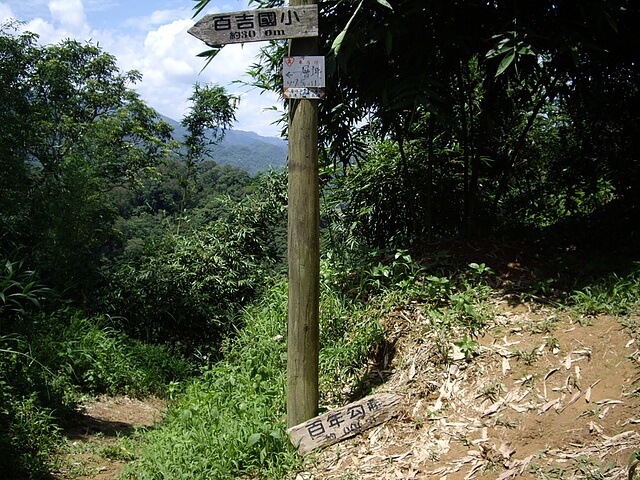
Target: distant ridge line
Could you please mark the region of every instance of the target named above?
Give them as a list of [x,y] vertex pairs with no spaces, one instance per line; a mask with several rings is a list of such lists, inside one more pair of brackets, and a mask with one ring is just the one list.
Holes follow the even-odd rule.
[[[253,176],[271,169],[281,169],[286,163],[288,151],[287,142],[283,139],[276,137],[268,137],[262,136],[255,132],[231,129],[226,131],[223,140],[219,143],[210,147],[211,154],[210,158],[219,165],[228,165],[238,167],[246,171]],[[159,113],[160,118],[170,124],[173,128],[173,138],[179,141],[183,139],[187,130],[178,122]]]

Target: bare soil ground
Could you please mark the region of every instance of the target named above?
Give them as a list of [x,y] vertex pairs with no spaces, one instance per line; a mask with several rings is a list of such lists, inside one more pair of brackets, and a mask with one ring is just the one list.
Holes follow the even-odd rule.
[[[580,320],[537,304],[512,304],[505,298],[495,299],[495,311],[490,328],[467,353],[453,342],[461,339],[456,332],[441,332],[417,304],[397,309],[383,321],[393,344],[393,354],[371,371],[373,381],[380,380],[377,392],[400,393],[404,396],[400,416],[357,437],[308,456],[297,480],[372,479],[554,479],[627,479],[627,465],[632,454],[640,448],[639,371],[640,346],[626,328],[640,318],[621,320],[606,316]],[[61,472],[60,478],[115,479],[127,460],[126,452],[114,452],[117,436],[130,434],[136,426],[151,426],[163,415],[164,403],[157,399],[137,400],[124,397],[99,399],[86,405],[82,422],[69,434],[71,472]]]
[[386,328],[395,339],[395,355],[386,373],[390,375],[376,392],[402,393],[404,397],[401,414],[394,420],[371,430],[358,437],[330,447],[309,459],[298,480],[363,479],[492,479],[527,478],[600,479],[627,478],[627,465],[632,454],[640,448],[638,382],[639,346],[619,320],[609,317],[577,319],[534,304],[512,304],[505,298],[495,299],[495,311],[490,328],[478,341],[475,349],[456,346],[460,339],[455,332],[438,332],[418,304],[400,309],[386,319]]
[[138,428],[150,428],[161,419],[166,407],[165,402],[157,398],[137,399],[126,397],[102,397],[86,403],[81,408],[81,414],[74,426],[64,432],[67,438],[68,448],[65,456],[66,468],[58,473],[57,478],[84,480],[92,479],[109,480],[117,478],[126,463],[133,456],[117,440],[122,437],[133,434]]

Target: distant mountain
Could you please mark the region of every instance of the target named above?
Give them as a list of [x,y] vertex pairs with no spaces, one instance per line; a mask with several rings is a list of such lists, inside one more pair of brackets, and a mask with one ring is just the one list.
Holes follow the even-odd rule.
[[[287,142],[281,138],[261,136],[254,132],[235,130],[227,130],[222,142],[210,147],[212,160],[221,165],[230,165],[240,167],[252,175],[267,171],[271,168],[278,169],[286,165],[288,151]],[[161,114],[161,118],[173,126],[174,130],[173,135],[175,139],[180,140],[184,137],[186,131],[184,127],[174,120]]]

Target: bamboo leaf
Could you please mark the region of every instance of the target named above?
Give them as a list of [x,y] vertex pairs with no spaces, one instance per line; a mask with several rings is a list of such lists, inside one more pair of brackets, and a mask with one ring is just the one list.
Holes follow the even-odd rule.
[[194,18],[201,13],[204,8],[209,4],[209,0],[196,0],[196,5],[192,8],[196,11],[195,12],[192,17],[193,18]]
[[341,48],[342,43],[346,34],[346,29],[342,30],[334,40],[332,44],[331,49],[332,50],[337,54]]
[[248,447],[250,447],[257,443],[259,440],[260,442],[261,434],[259,433],[253,433],[249,438],[247,442]]
[[201,73],[203,72],[215,57],[220,51],[222,47],[218,47],[220,48],[215,48],[201,52],[196,56],[198,57],[202,57],[207,59],[205,63],[200,72]]
[[393,37],[391,33],[389,32],[387,32],[385,38],[385,45],[387,54],[390,54],[392,50],[393,41]]
[[390,9],[391,10],[393,10],[393,8],[389,3],[388,1],[384,0],[376,0],[377,2],[378,3]]
[[631,456],[629,462],[628,476],[628,480],[633,480],[637,468],[640,461],[640,451],[635,451]]
[[342,31],[338,35],[333,41],[331,49],[334,53],[337,56],[341,47],[347,32],[351,24],[355,18],[362,6],[364,0],[361,0],[353,14]]
[[511,64],[515,58],[515,52],[513,52],[503,58],[499,65],[496,73],[495,76],[496,77],[500,76]]

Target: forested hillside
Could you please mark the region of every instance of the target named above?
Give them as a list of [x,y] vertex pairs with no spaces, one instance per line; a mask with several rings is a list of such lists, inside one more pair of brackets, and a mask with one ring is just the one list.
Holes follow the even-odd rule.
[[[270,169],[282,169],[286,164],[288,149],[286,141],[276,137],[264,137],[252,132],[231,129],[226,131],[223,140],[211,146],[210,157],[217,165],[226,165],[238,167],[244,170],[252,176],[262,172],[266,172]],[[178,141],[182,141],[187,132],[179,123],[165,116],[160,117],[173,127],[172,137]]]
[[[343,404],[376,388],[387,379],[400,328],[421,328],[411,339],[436,339],[431,351],[449,372],[454,345],[470,363],[479,351],[479,340],[494,324],[496,297],[515,309],[544,305],[572,315],[570,322],[587,322],[604,312],[623,323],[634,343],[638,335],[640,237],[639,233],[640,83],[640,7],[631,0],[512,3],[498,1],[350,0],[320,3],[320,51],[327,57],[327,96],[318,106],[321,198],[321,398],[324,407]],[[70,40],[43,46],[35,35],[4,24],[0,29],[0,468],[5,478],[70,478],[81,475],[61,459],[73,446],[64,437],[65,428],[78,424],[79,404],[98,395],[160,396],[171,404],[163,424],[145,435],[129,436],[108,454],[134,463],[125,478],[286,478],[301,465],[285,433],[287,170],[264,171],[263,165],[283,161],[279,144],[257,151],[235,139],[233,98],[221,86],[194,84],[188,113],[174,126],[147,105],[132,88],[141,74],[120,71],[115,58],[96,45]],[[248,72],[257,87],[281,91],[280,67],[287,45],[272,41]],[[225,149],[234,157],[248,147],[247,155],[264,158],[243,168],[222,163]],[[272,8],[284,2],[259,0],[251,5]],[[426,383],[423,391],[411,393],[432,402]],[[537,354],[521,351],[521,358],[533,361]],[[543,325],[550,334],[556,321]]]
[[[214,85],[194,86],[191,109],[181,121],[181,139],[174,139],[171,125],[139,98],[131,86],[141,78],[138,72],[120,72],[115,58],[96,46],[67,40],[54,45],[40,45],[35,34],[17,33],[12,25],[3,25],[0,34],[0,86],[3,108],[0,114],[0,271],[0,386],[0,470],[5,478],[33,478],[47,474],[58,442],[57,427],[73,417],[75,402],[86,394],[164,395],[170,383],[184,380],[199,366],[218,357],[220,344],[237,328],[235,316],[266,285],[266,273],[280,271],[285,248],[286,199],[283,188],[284,173],[253,176],[239,167],[215,163],[210,147],[221,141],[234,122],[234,110],[226,90]],[[260,170],[274,158],[265,158]]]

